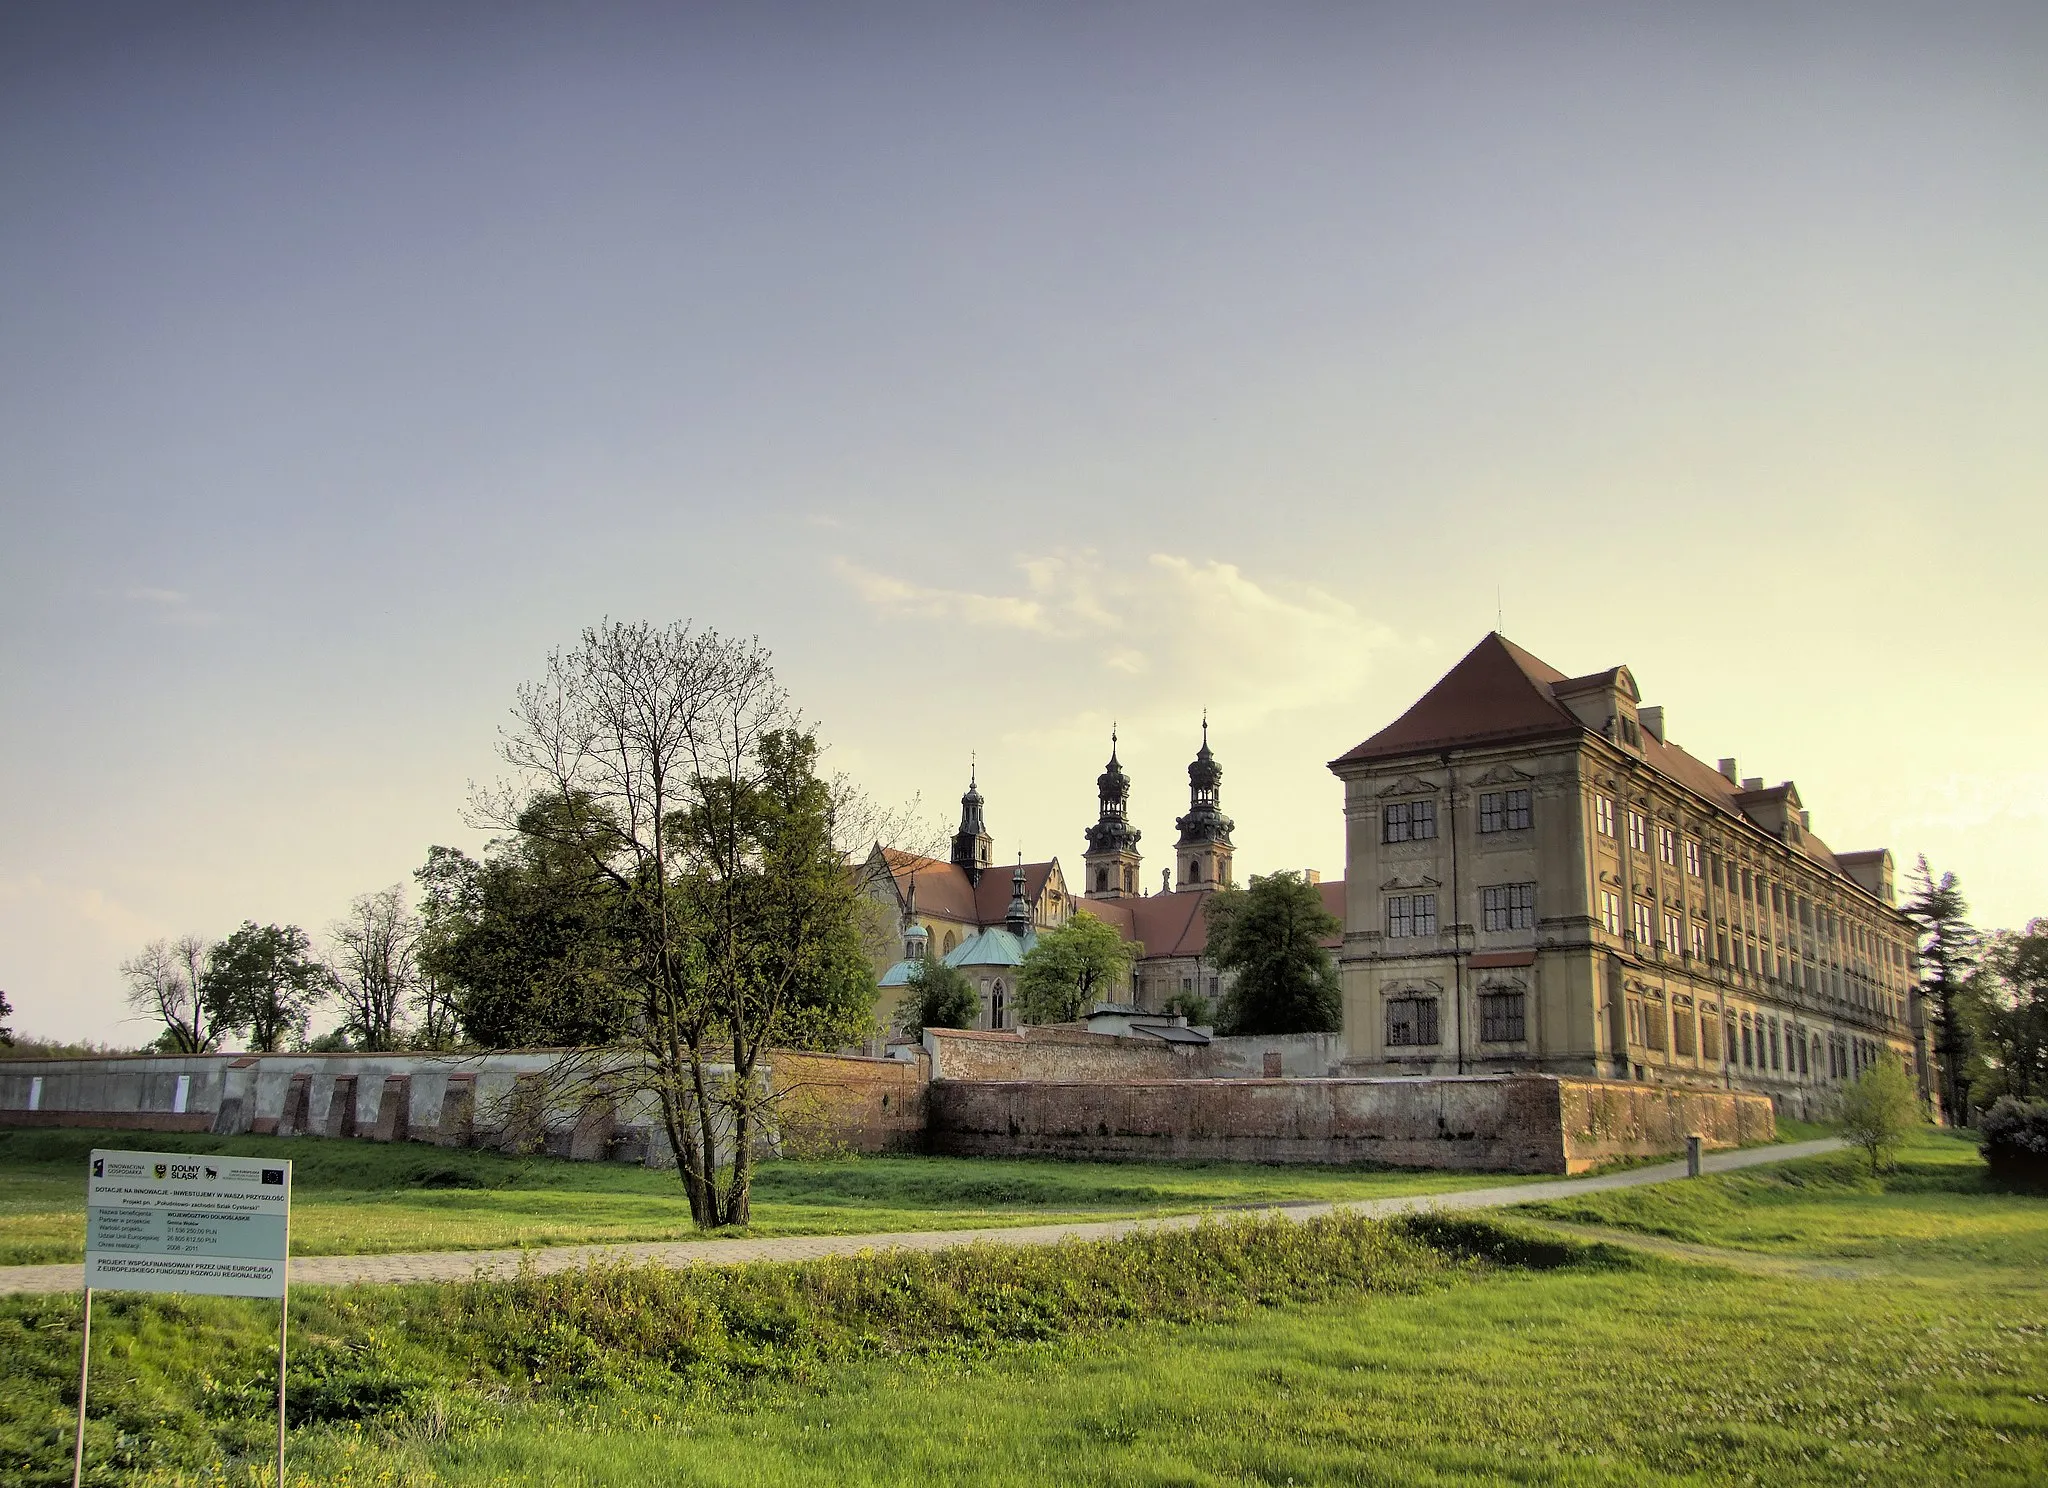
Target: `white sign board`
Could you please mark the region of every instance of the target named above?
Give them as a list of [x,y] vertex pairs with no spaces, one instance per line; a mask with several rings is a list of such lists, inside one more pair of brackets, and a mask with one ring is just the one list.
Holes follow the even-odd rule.
[[291,1176],[289,1161],[188,1154],[93,1150],[89,1161],[86,1287],[254,1297],[281,1297],[285,1295]]

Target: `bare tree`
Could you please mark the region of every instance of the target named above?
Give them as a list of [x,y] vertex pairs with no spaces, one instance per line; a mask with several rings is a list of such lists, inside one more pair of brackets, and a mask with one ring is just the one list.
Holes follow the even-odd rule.
[[330,951],[325,967],[345,1012],[344,1026],[359,1047],[375,1051],[395,1048],[401,1019],[419,986],[418,955],[421,925],[408,904],[403,886],[394,884],[385,890],[355,898],[348,917],[329,927]]
[[137,1015],[163,1024],[162,1043],[172,1051],[190,1053],[207,1051],[219,1038],[204,993],[204,975],[209,946],[201,937],[186,934],[173,942],[160,938],[145,945],[137,955],[121,963],[119,971],[127,985],[127,1002]]

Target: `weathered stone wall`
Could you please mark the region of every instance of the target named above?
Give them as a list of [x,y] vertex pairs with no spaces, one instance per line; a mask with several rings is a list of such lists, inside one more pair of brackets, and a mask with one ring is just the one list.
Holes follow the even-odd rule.
[[[1576,1172],[1612,1158],[1679,1153],[1687,1131],[1701,1131],[1710,1147],[1768,1138],[1771,1106],[1764,1098],[1687,1093],[1680,1104],[1659,1104],[1672,1094],[1647,1087],[1618,1086],[1628,1099],[1605,1102],[1600,1082],[1566,1082],[1550,1076],[1516,1075],[1411,1079],[1147,1080],[1106,1083],[1028,1081],[936,1081],[928,1091],[928,1141],[935,1152],[981,1155],[1025,1155],[1109,1159],[1225,1159],[1270,1162],[1374,1162],[1397,1166],[1553,1173]],[[1568,1086],[1576,1122],[1567,1130]]]
[[1342,1033],[1311,1033],[1307,1034],[1218,1036],[1206,1047],[1193,1051],[1193,1072],[1207,1078],[1321,1078],[1341,1075],[1346,1046]]
[[1560,1079],[1560,1124],[1569,1171],[1576,1172],[1619,1158],[1682,1152],[1687,1134],[1701,1134],[1708,1148],[1726,1148],[1771,1141],[1775,1134],[1775,1111],[1769,1096],[1749,1093],[1705,1092],[1642,1084]]
[[1194,1072],[1189,1055],[1154,1038],[1138,1036],[1113,1037],[1075,1029],[1031,1028],[1001,1031],[927,1029],[924,1038],[933,1080],[1096,1082],[1186,1078]]
[[844,1149],[861,1152],[916,1151],[922,1146],[925,1123],[925,1062],[788,1052],[774,1054],[770,1076],[777,1099],[776,1116],[785,1155],[804,1156],[811,1152]]

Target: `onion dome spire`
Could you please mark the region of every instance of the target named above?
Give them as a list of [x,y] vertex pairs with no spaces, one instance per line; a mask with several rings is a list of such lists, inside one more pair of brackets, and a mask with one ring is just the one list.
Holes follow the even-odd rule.
[[1013,934],[1021,937],[1031,929],[1032,909],[1025,895],[1026,875],[1020,851],[1012,879],[1013,891],[1006,915],[1006,928]]

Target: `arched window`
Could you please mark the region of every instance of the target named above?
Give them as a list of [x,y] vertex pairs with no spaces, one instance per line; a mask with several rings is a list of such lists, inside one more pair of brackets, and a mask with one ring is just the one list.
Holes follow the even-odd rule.
[[959,940],[957,933],[949,930],[945,937],[942,954],[948,954],[957,947]]
[[1190,882],[1201,882],[1201,866],[1198,860],[1190,860],[1188,878]]
[[1135,892],[1135,870],[1127,866],[1123,871],[1123,881],[1122,886],[1125,892]]
[[1106,868],[1097,868],[1095,876],[1095,888],[1097,892],[1107,892],[1108,876]]
[[991,1028],[1001,1029],[1006,1026],[1005,988],[999,979],[994,984],[991,996]]

